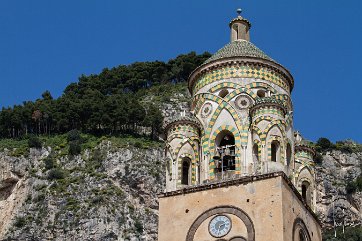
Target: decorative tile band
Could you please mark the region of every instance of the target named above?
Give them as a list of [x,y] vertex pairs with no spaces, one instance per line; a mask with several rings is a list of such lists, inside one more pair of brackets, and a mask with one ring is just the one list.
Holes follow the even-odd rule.
[[298,157],[300,157],[308,159],[313,160],[313,155],[312,157],[311,153],[302,151],[297,151],[299,152],[296,152],[295,156]]
[[279,86],[288,92],[290,92],[290,89],[286,79],[280,74],[270,70],[270,69],[252,65],[233,65],[235,66],[225,67],[219,68],[205,74],[197,81],[193,88],[193,93],[196,93],[200,89],[205,86],[213,82],[224,79],[235,78],[249,78],[262,79],[273,83]]
[[284,118],[284,114],[282,110],[278,108],[274,108],[266,107],[264,108],[260,108],[255,111],[254,116],[269,115],[271,114],[281,116],[279,117]]

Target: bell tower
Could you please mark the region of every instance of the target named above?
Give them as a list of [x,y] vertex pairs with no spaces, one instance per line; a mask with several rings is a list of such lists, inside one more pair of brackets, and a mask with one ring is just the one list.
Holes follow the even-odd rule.
[[188,80],[188,88],[192,97],[191,111],[171,119],[164,124],[166,148],[165,155],[167,164],[166,173],[166,192],[160,196],[159,240],[182,240],[253,241],[257,240],[280,241],[321,241],[320,225],[313,211],[316,199],[313,158],[315,153],[311,143],[303,139],[299,132],[294,131],[293,122],[293,106],[291,96],[294,85],[294,78],[287,69],[250,42],[250,22],[241,16],[241,10],[237,9],[238,16],[229,23],[232,40],[192,72]]

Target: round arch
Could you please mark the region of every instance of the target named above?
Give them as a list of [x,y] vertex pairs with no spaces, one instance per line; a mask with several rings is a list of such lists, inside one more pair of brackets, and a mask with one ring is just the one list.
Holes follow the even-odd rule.
[[245,225],[247,229],[247,236],[248,234],[247,240],[250,241],[255,241],[255,232],[253,223],[249,216],[243,211],[240,209],[236,207],[232,206],[218,206],[213,208],[206,211],[199,216],[198,217],[191,226],[188,232],[186,239],[186,241],[194,241],[194,237],[197,230],[202,223],[208,218],[214,215],[219,214],[229,214],[237,216]]

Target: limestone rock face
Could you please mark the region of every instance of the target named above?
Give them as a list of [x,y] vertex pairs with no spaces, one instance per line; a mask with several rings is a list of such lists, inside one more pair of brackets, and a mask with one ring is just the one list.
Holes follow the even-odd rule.
[[[109,142],[104,142],[92,150],[87,150],[81,155],[76,156],[58,155],[57,151],[46,148],[39,150],[31,149],[28,157],[12,157],[6,152],[0,153],[0,240],[133,240],[157,240],[158,210],[157,194],[165,190],[165,167],[162,148],[150,149],[141,149],[133,147],[117,148]],[[347,195],[345,188],[348,181],[356,178],[360,173],[360,166],[362,159],[362,153],[345,154],[338,151],[333,151],[323,155],[323,162],[320,166],[316,165],[316,175],[318,192],[317,197],[317,213],[326,227],[333,227],[333,212],[335,221],[340,226],[345,219],[345,224],[355,226],[361,223],[361,207],[362,193]],[[50,174],[55,168],[46,168],[45,163],[46,159],[52,159],[56,167],[65,170],[65,179],[50,178]]]
[[362,162],[362,153],[354,153],[348,154],[337,151],[331,151],[323,155],[323,161],[320,166],[316,166],[317,198],[317,213],[325,227],[332,228],[335,220],[336,225],[341,226],[344,222],[346,226],[359,226],[362,222],[362,192],[357,192],[349,195],[346,191],[347,182],[355,179],[359,175],[361,171],[360,167]]
[[[52,150],[44,149],[40,151],[32,150],[28,157],[17,158],[11,157],[4,153],[0,153],[1,162],[0,197],[0,240],[157,240],[158,204],[156,195],[164,190],[164,167],[161,149],[114,148],[110,143],[102,143],[96,150],[87,151],[82,155],[73,157],[67,156],[56,156]],[[64,170],[65,179],[50,178],[55,169]],[[51,158],[57,167],[49,170],[44,165],[46,158]]]
[[185,93],[179,93],[174,95],[169,101],[165,102],[162,103],[162,107],[161,108],[162,114],[164,117],[164,122],[167,122],[174,117],[184,113],[188,114],[190,112],[190,108],[189,103],[191,97],[189,93],[187,92],[183,92]]

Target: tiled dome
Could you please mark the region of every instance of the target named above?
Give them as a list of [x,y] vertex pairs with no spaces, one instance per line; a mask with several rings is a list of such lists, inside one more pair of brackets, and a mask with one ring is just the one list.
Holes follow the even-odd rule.
[[206,60],[204,64],[206,64],[220,59],[234,57],[254,57],[263,59],[275,62],[273,59],[266,55],[263,51],[258,48],[252,43],[248,41],[240,39],[238,39],[228,44],[219,50],[213,55],[210,58]]

